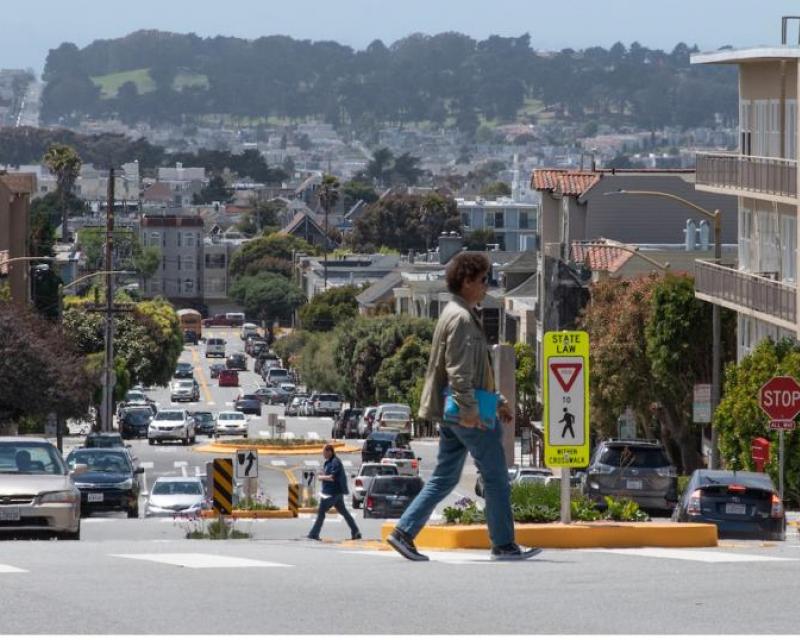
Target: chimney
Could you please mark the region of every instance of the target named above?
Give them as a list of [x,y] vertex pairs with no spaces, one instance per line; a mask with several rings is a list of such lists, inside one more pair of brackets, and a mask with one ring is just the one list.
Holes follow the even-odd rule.
[[463,241],[461,237],[457,232],[454,231],[449,234],[443,232],[439,239],[439,258],[440,264],[446,264],[450,259],[463,250]]

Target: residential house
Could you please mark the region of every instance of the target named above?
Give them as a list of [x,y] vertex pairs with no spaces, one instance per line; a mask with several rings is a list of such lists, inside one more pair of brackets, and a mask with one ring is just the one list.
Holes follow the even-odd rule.
[[764,338],[799,338],[800,334],[797,311],[799,294],[797,254],[798,240],[798,150],[800,130],[798,123],[798,101],[800,97],[800,46],[787,46],[785,41],[782,46],[722,50],[712,53],[693,54],[691,58],[693,64],[736,64],[739,72],[739,149],[732,153],[697,153],[697,195],[723,194],[737,202],[739,264],[716,264],[711,261],[698,261],[696,265],[696,294],[698,298],[737,311],[738,358],[744,357]]
[[494,232],[495,242],[500,250],[521,251],[536,247],[536,235],[539,205],[535,203],[519,202],[506,197],[495,200],[468,200],[456,198],[456,203],[461,216],[461,221],[465,233],[478,230],[488,230]]
[[197,215],[147,214],[142,217],[141,232],[141,243],[143,247],[157,247],[161,254],[161,264],[155,274],[144,283],[143,293],[148,296],[161,295],[171,300],[179,300],[184,302],[201,300],[203,295],[202,289],[203,277],[203,219]]
[[30,298],[30,286],[29,282],[30,264],[27,260],[11,263],[7,262],[16,258],[28,256],[29,220],[30,216],[29,209],[31,196],[36,193],[36,174],[12,174],[0,173],[0,276],[7,276],[12,300],[18,303],[27,303]]
[[326,290],[325,281],[327,264],[327,289],[350,285],[358,286],[374,283],[381,280],[392,272],[398,265],[400,261],[400,255],[389,255],[374,254],[370,255],[350,255],[336,259],[329,259],[326,264],[325,259],[318,257],[303,256],[298,258],[296,271],[299,284],[309,301],[316,295]]
[[173,167],[159,167],[157,177],[157,183],[167,185],[171,194],[173,206],[190,206],[195,195],[199,194],[203,187],[207,185],[209,181],[204,167],[185,167],[179,162]]
[[[300,210],[294,217],[280,232],[300,238],[312,245],[317,246],[324,246],[326,239],[325,231],[320,217],[303,210]],[[328,244],[329,250],[334,248],[334,243],[328,239]]]

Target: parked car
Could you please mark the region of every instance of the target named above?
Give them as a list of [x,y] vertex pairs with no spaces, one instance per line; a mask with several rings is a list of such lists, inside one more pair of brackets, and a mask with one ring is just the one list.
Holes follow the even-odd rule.
[[221,371],[218,376],[218,385],[221,387],[225,386],[229,386],[238,387],[239,385],[238,372],[235,370],[226,368]]
[[412,424],[411,409],[407,405],[399,404],[382,404],[377,407],[373,422],[373,430],[378,431],[389,431],[404,432],[411,436],[412,430]]
[[312,411],[314,416],[337,416],[341,410],[342,401],[339,395],[332,393],[320,393],[311,395],[313,404]]
[[126,445],[121,434],[117,432],[90,432],[85,438],[83,448],[116,448],[125,449]]
[[583,477],[583,493],[602,508],[606,508],[604,497],[628,498],[634,501],[645,510],[673,510],[677,502],[677,473],[669,458],[663,445],[659,441],[636,440],[609,440],[601,443],[595,451]]
[[374,477],[381,476],[395,476],[399,475],[397,466],[393,464],[373,463],[366,463],[361,465],[358,473],[353,475],[352,492],[352,506],[357,509],[361,507],[362,503]]
[[194,376],[194,367],[191,363],[185,362],[178,362],[173,377],[178,379],[193,378]]
[[[552,471],[545,468],[512,466],[508,470],[508,479],[511,484],[523,484],[528,482],[549,483],[553,478]],[[484,497],[484,481],[480,472],[478,470],[475,488],[475,492],[477,496]]]
[[414,476],[419,475],[419,462],[421,461],[411,449],[407,448],[390,448],[385,453],[381,460],[381,464],[393,464],[397,466],[400,475]]
[[162,442],[166,440],[180,440],[184,445],[193,444],[195,441],[195,430],[194,421],[186,410],[180,409],[160,410],[150,424],[148,430],[148,441],[151,445]]
[[267,371],[266,375],[264,377],[267,386],[276,386],[283,382],[291,382],[288,370],[284,368],[271,367]]
[[[84,448],[74,450],[68,455],[66,462],[73,474],[74,481],[81,494],[81,516],[87,516],[93,511],[112,511],[117,510],[126,512],[128,518],[139,518],[139,496],[141,488],[139,476],[143,471],[142,467],[133,468],[130,456],[119,449]],[[85,469],[79,469],[77,465],[85,465]]]
[[422,489],[425,482],[418,476],[399,476],[376,476],[372,481],[364,499],[364,518],[399,518],[411,502]]
[[258,326],[255,324],[246,322],[240,326],[241,328],[239,336],[241,340],[245,340],[252,336],[258,336]]
[[309,397],[304,395],[299,394],[293,396],[287,405],[285,413],[288,416],[297,416],[301,415],[299,412],[303,402]]
[[265,378],[267,373],[270,368],[279,368],[282,366],[281,361],[274,352],[268,351],[262,351],[259,355],[255,357],[254,371]]
[[199,385],[196,380],[193,379],[189,380],[177,380],[172,383],[170,398],[172,402],[186,401],[195,402],[200,400],[200,390]]
[[223,338],[213,337],[206,338],[205,353],[206,358],[218,357],[225,358],[226,356],[226,342]]
[[258,387],[254,393],[261,401],[264,404],[272,405],[285,404],[288,400],[289,395],[279,387]]
[[237,398],[234,405],[236,410],[246,414],[254,414],[260,416],[262,415],[262,401],[256,394],[243,394]]
[[779,495],[769,475],[762,473],[739,471],[698,469],[694,471],[672,517],[675,522],[695,522],[715,524],[720,537],[785,540],[786,521],[784,508]]
[[392,448],[402,448],[407,446],[409,442],[407,434],[396,432],[371,432],[362,445],[362,462],[379,462],[384,456],[387,451]]
[[235,435],[248,436],[248,423],[246,415],[240,411],[225,411],[218,414],[216,422],[215,435]]
[[135,406],[148,406],[157,411],[157,404],[142,391],[137,389],[133,389],[126,392],[125,399],[117,405],[117,416],[120,417],[124,408]]
[[214,414],[209,411],[197,411],[190,413],[195,422],[195,428],[196,434],[200,434],[210,436],[212,436],[214,432],[215,422]]
[[226,358],[226,368],[231,369],[245,371],[247,370],[246,357],[245,353],[234,353]]
[[358,424],[358,433],[360,437],[367,437],[371,433],[374,417],[378,407],[371,406],[365,408]]
[[9,436],[0,438],[0,524],[5,532],[49,532],[63,539],[80,540],[80,515],[81,495],[69,474],[61,454],[55,446],[43,438]]
[[141,407],[131,406],[123,409],[122,414],[119,420],[119,430],[122,438],[135,438],[146,437],[148,427],[153,417],[150,407],[145,406]]
[[332,438],[351,438],[358,437],[358,426],[360,418],[363,412],[362,408],[349,408],[342,411],[332,430]]
[[204,485],[200,477],[176,477],[162,476],[155,481],[151,489],[145,508],[145,517],[156,516],[197,516],[207,505]]
[[211,379],[218,378],[221,371],[225,369],[225,364],[216,363],[209,366],[209,370]]
[[297,388],[295,384],[291,382],[282,382],[278,384],[278,388],[284,391],[290,395],[296,392]]
[[244,314],[232,312],[232,313],[219,314],[203,319],[202,324],[205,327],[219,326],[228,327],[239,327],[243,325],[244,321]]

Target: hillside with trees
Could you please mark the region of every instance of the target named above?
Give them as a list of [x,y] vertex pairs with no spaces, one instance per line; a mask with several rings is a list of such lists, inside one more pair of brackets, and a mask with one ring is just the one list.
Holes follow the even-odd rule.
[[536,52],[529,34],[513,37],[491,36],[481,41],[453,32],[434,35],[414,34],[388,45],[377,39],[362,51],[328,41],[297,40],[286,36],[269,36],[251,40],[219,36],[211,38],[154,31],[138,31],[120,39],[98,40],[82,49],[69,42],[51,50],[46,61],[42,116],[47,122],[69,122],[82,116],[118,116],[125,121],[184,122],[186,117],[220,114],[249,117],[290,119],[321,118],[339,127],[357,130],[378,123],[430,122],[435,125],[451,125],[472,136],[482,121],[513,121],[545,109],[567,119],[593,118],[647,129],[669,125],[686,127],[713,124],[716,113],[727,119],[736,118],[736,71],[724,66],[690,66],[689,55],[696,50],[680,42],[671,52],[649,49],[636,43],[556,52]]

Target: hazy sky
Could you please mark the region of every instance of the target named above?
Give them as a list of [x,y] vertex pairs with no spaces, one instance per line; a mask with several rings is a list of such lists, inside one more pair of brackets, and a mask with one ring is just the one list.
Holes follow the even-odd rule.
[[796,0],[555,0],[137,0],[133,2],[82,0],[24,0],[12,3],[4,1],[0,29],[0,67],[32,67],[40,71],[49,50],[68,40],[82,47],[97,39],[118,37],[139,29],[153,29],[210,36],[219,34],[248,38],[276,34],[315,40],[331,39],[360,49],[378,37],[387,44],[413,32],[436,33],[455,30],[481,39],[491,34],[508,35],[531,34],[533,46],[538,49],[582,48],[594,45],[609,46],[619,40],[627,45],[636,40],[648,47],[670,49],[680,40],[708,51],[729,44],[737,47],[780,43],[780,16],[800,14],[800,3]]

